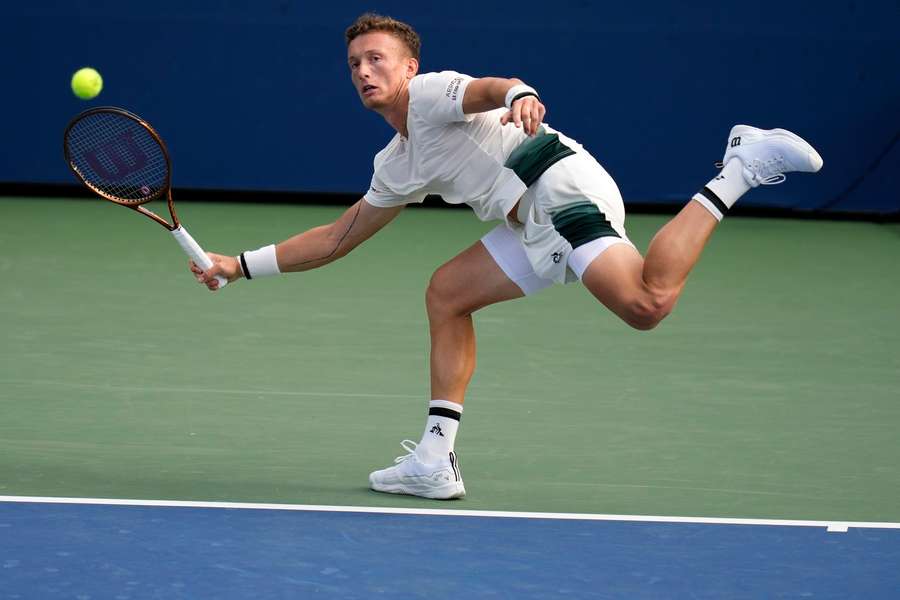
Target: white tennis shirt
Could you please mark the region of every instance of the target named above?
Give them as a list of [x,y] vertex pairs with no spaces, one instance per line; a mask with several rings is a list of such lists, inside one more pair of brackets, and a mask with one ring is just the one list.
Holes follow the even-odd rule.
[[527,138],[522,128],[499,123],[506,108],[467,115],[463,113],[463,97],[472,77],[452,71],[417,75],[409,83],[409,105],[407,121],[408,139],[398,134],[374,157],[374,172],[370,188],[364,196],[366,201],[377,207],[389,207],[422,202],[427,194],[439,194],[449,204],[469,204],[481,221],[503,220],[527,189],[522,180],[504,164],[511,152]]

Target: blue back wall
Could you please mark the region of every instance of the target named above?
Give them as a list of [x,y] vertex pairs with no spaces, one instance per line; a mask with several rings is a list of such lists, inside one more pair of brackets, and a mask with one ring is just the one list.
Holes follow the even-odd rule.
[[[174,159],[174,186],[188,188],[357,193],[367,190],[373,156],[393,134],[379,116],[363,109],[349,81],[343,31],[359,13],[373,9],[410,22],[424,38],[421,71],[453,69],[477,76],[517,76],[539,89],[548,109],[547,122],[583,143],[615,177],[627,202],[682,203],[714,174],[713,162],[721,158],[729,128],[736,123],[789,128],[809,139],[821,152],[826,166],[818,176],[796,175],[785,185],[755,191],[747,200],[755,205],[860,212],[900,211],[900,2],[886,1],[783,2],[773,5],[713,2],[673,3],[660,0],[617,3],[560,0],[553,2],[486,3],[461,0],[452,3],[251,1],[133,2],[101,0],[90,2],[9,2],[2,39],[5,57],[0,182],[74,183],[61,157],[61,134],[70,117],[89,106],[118,105],[140,114],[159,129]],[[101,96],[85,103],[69,91],[70,74],[85,64],[99,69],[106,83]]]

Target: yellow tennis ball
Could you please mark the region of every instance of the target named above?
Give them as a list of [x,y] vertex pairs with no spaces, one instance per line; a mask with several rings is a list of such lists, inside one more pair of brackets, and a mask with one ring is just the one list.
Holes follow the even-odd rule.
[[86,100],[96,97],[102,89],[103,81],[99,73],[95,69],[88,67],[80,69],[74,73],[71,82],[71,86],[74,93],[78,98]]

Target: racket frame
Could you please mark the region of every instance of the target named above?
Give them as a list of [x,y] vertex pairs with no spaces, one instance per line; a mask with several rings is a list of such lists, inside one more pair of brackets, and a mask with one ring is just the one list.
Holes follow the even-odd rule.
[[[63,138],[64,156],[69,167],[83,185],[99,196],[114,203],[130,208],[152,219],[170,231],[174,231],[181,226],[175,209],[171,186],[172,168],[169,153],[166,145],[156,130],[145,120],[133,113],[121,108],[110,106],[93,107],[84,111],[75,116],[66,127]],[[83,176],[73,161],[69,151],[68,139],[70,130],[83,119],[91,115],[100,113],[115,113],[123,116],[135,122],[147,131],[160,147],[166,164],[165,184],[155,193],[147,196],[139,200],[127,201],[112,195],[95,186]],[[167,199],[168,209],[172,219],[171,223],[142,205],[162,197],[164,194]]]
[[[170,231],[176,240],[188,256],[203,269],[208,269],[214,265],[211,260],[180,222],[175,209],[171,185],[172,166],[168,150],[160,135],[148,122],[137,115],[122,108],[110,106],[102,106],[85,110],[74,117],[66,127],[63,138],[64,155],[69,168],[83,185],[102,198],[140,213],[155,221]],[[125,200],[108,193],[94,185],[84,177],[76,166],[69,151],[69,133],[74,126],[85,118],[98,113],[115,113],[133,121],[145,129],[159,146],[164,158],[166,167],[164,184],[154,193],[136,200]],[[166,196],[168,209],[172,219],[171,223],[142,205],[162,197]],[[227,279],[216,275],[220,289],[227,284]]]

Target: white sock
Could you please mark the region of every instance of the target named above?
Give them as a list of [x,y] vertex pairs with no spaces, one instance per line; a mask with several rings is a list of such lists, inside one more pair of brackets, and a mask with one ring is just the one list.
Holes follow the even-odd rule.
[[429,412],[423,436],[416,449],[416,453],[419,459],[426,464],[435,462],[440,459],[447,457],[454,449],[455,439],[463,409],[463,405],[444,400],[437,399],[429,401]]
[[701,204],[720,221],[727,212],[745,192],[752,188],[743,177],[743,167],[741,161],[734,156],[723,168],[720,173],[699,192],[692,197]]

